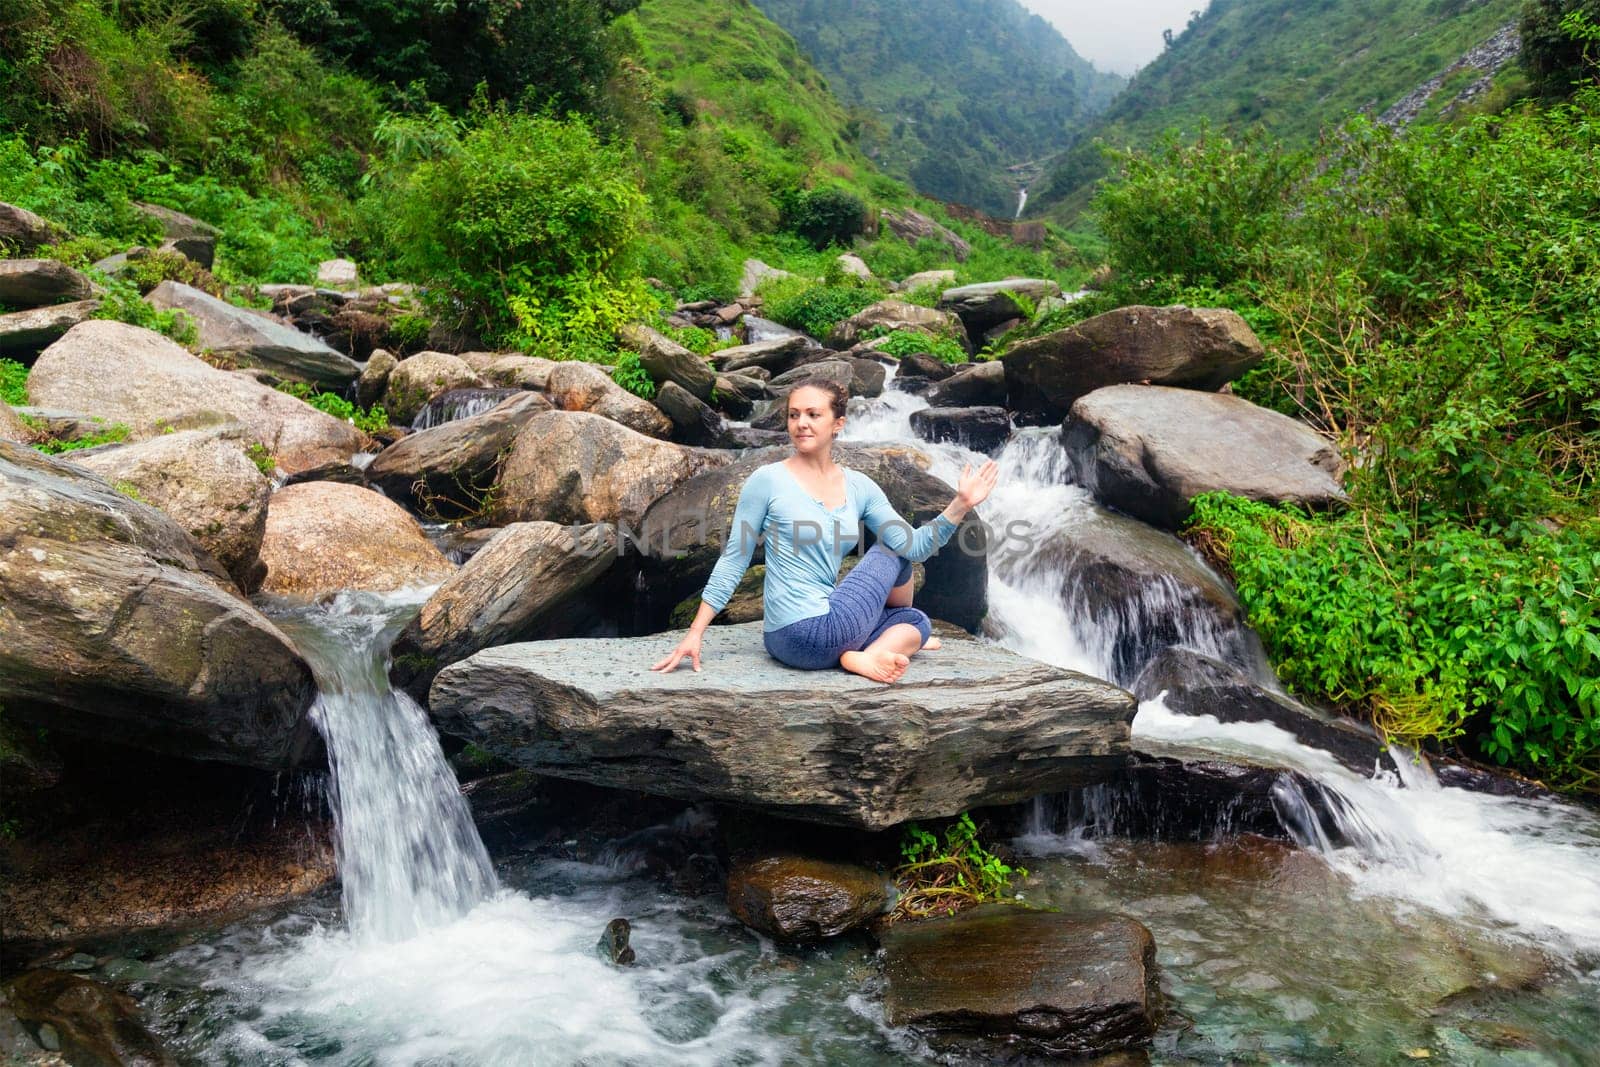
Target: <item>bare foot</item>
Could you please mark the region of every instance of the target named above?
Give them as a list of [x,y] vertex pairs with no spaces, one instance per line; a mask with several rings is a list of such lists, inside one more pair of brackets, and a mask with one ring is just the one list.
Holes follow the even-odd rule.
[[942,646],[942,639],[936,635],[932,635],[921,647],[921,651],[939,650]]
[[846,652],[841,656],[840,665],[846,670],[878,682],[891,683],[899,680],[905,673],[909,665],[909,657],[886,649]]

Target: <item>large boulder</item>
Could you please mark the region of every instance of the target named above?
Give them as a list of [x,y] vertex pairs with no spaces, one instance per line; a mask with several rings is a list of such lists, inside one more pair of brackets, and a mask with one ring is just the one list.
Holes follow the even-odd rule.
[[0,357],[27,359],[62,336],[72,327],[89,319],[100,306],[100,301],[91,299],[21,311],[0,315]]
[[0,245],[24,254],[34,251],[41,245],[55,243],[65,238],[66,232],[56,225],[21,207],[0,202]]
[[1175,529],[1190,517],[1192,498],[1207,491],[1221,491],[1259,501],[1328,509],[1347,500],[1339,482],[1343,467],[1336,449],[1324,438],[1299,421],[1233,396],[1166,387],[1122,385],[1102,388],[1076,401],[1061,433],[1077,480],[1110,506],[1157,525]]
[[[742,485],[757,468],[785,458],[791,451],[782,446],[751,449],[733,462],[691,477],[647,510],[634,538],[644,558],[651,599],[661,597],[667,612],[685,597],[701,592],[731,530],[733,514]],[[925,561],[926,581],[916,603],[931,616],[973,630],[987,611],[987,536],[980,518],[973,512],[939,553]],[[837,445],[834,456],[839,464],[861,471],[877,483],[898,513],[914,526],[931,520],[948,506],[955,490],[926,471],[927,457],[915,450],[889,446]],[[753,564],[763,559],[759,547]]]
[[1307,706],[1283,693],[1269,689],[1237,668],[1189,649],[1172,647],[1155,656],[1139,675],[1132,688],[1141,701],[1164,695],[1168,709],[1183,715],[1209,715],[1223,722],[1267,722],[1294,735],[1302,744],[1325,751],[1355,772],[1370,775],[1378,768],[1393,766],[1386,746],[1369,725]]
[[382,404],[392,423],[408,425],[432,398],[450,390],[485,386],[484,381],[463,361],[457,356],[441,352],[425,351],[402,360],[389,372]]
[[586,412],[606,418],[644,435],[663,439],[671,435],[672,421],[652,404],[621,387],[604,370],[593,364],[577,361],[560,362],[549,374],[546,389],[555,406],[568,412]]
[[236,430],[193,430],[164,435],[119,448],[86,454],[73,461],[97,474],[119,491],[156,507],[172,517],[225,568],[242,591],[249,593],[258,589],[266,571],[259,557],[272,485],[247,455]]
[[86,412],[129,426],[135,438],[151,436],[202,415],[242,424],[247,439],[265,447],[281,470],[292,473],[346,460],[363,447],[364,437],[348,423],[318,411],[302,401],[245,376],[218,370],[157,333],[117,322],[89,321],[76,326],[42,353],[29,375],[30,398],[39,406]]
[[390,496],[428,513],[449,516],[469,514],[482,510],[499,475],[502,460],[518,432],[533,416],[550,410],[550,404],[541,394],[526,392],[514,395],[487,412],[406,435],[380,452],[366,468],[366,479]]
[[87,471],[0,441],[0,701],[7,713],[51,730],[201,759],[275,768],[298,762],[315,742],[304,716],[315,693],[311,671],[282,633],[237,593],[222,570],[172,519],[154,507],[134,501]]
[[1021,595],[1041,596],[1060,605],[1063,617],[1087,652],[1103,663],[1109,680],[1129,686],[1149,661],[1167,647],[1180,644],[1197,645],[1255,674],[1266,672],[1261,648],[1230,585],[1209,568],[1177,537],[1092,503],[1079,490],[1060,487],[1059,496],[1041,504],[1048,518],[1004,539],[991,557],[993,576]]
[[790,272],[772,267],[757,259],[752,258],[744,260],[739,286],[739,295],[744,298],[754,295],[757,289],[765,282],[785,279],[795,276]]
[[1035,304],[1044,299],[1061,295],[1059,283],[1047,279],[1009,278],[999,281],[973,284],[947,289],[940,296],[938,307],[959,317],[970,336],[980,336],[995,327],[1023,313],[1013,295]]
[[1012,428],[1008,414],[1002,406],[978,406],[963,408],[927,408],[912,412],[910,419],[911,428],[921,439],[933,442],[952,442],[974,451],[989,453],[998,452],[1010,435]]
[[971,346],[961,320],[949,312],[917,305],[891,298],[869,306],[836,324],[829,332],[826,343],[830,349],[848,349],[864,339],[868,332],[875,329],[886,331],[905,330],[924,333],[934,337],[954,339],[970,351]]
[[758,623],[711,628],[705,635],[702,673],[683,668],[664,674],[649,669],[684,636],[680,630],[646,638],[543,641],[488,649],[441,671],[431,688],[429,705],[441,728],[536,773],[674,797],[735,803],[809,821],[882,829],[910,820],[953,815],[974,806],[1012,803],[1103,777],[1124,761],[1134,706],[1132,695],[1104,683],[967,639],[948,638],[941,651],[917,657],[903,681],[889,688],[841,670],[798,671],[780,664],[765,652]]
[[720,350],[711,355],[712,365],[725,373],[744,371],[757,367],[763,368],[773,374],[781,374],[794,366],[802,356],[819,349],[817,342],[799,332],[792,332],[788,335],[764,339]]
[[500,386],[542,391],[547,388],[550,374],[561,363],[542,357],[530,357],[514,353],[500,354],[478,370],[489,381]]
[[951,230],[922,213],[910,208],[880,210],[879,219],[880,225],[908,244],[914,245],[925,239],[932,239],[947,245],[957,262],[965,262],[971,254],[971,245]]
[[733,447],[734,443],[721,415],[686,389],[672,381],[666,381],[659,387],[654,404],[671,419],[674,427],[673,438],[684,444],[702,447]]
[[1156,1032],[1160,1005],[1153,936],[1141,923],[1123,916],[1034,911],[991,905],[945,919],[894,924],[885,935],[885,1015],[890,1026],[912,1026],[941,1038],[986,1037],[1025,1052],[1053,1056],[1089,1056],[1146,1043]]
[[312,599],[346,590],[388,591],[411,586],[435,585],[449,577],[455,569],[404,509],[373,490],[336,482],[308,482],[284,487],[272,496],[260,555],[268,569],[263,592]]
[[286,325],[262,313],[233,305],[190,286],[169,279],[156,286],[144,298],[154,307],[178,311],[192,320],[197,330],[199,346],[242,366],[263,368],[282,378],[341,389],[361,375],[361,366],[317,338]]
[[395,355],[384,349],[377,349],[370,354],[363,368],[356,385],[356,401],[359,406],[367,408],[379,403],[387,390],[389,377],[400,362]]
[[658,386],[671,381],[703,401],[710,399],[715,382],[715,374],[707,360],[655,330],[641,324],[630,324],[623,329],[619,339],[638,354],[640,364]]
[[396,641],[392,654],[394,682],[424,696],[438,670],[486,648],[538,635],[542,625],[559,619],[570,600],[604,574],[619,557],[616,528],[604,523],[572,527],[549,522],[532,522],[507,525],[434,593]]
[[908,292],[923,288],[937,288],[940,292],[955,285],[958,272],[946,269],[915,272],[902,279],[894,288],[900,292]]
[[864,927],[886,911],[893,890],[885,876],[864,867],[791,855],[765,857],[734,866],[727,879],[726,900],[733,915],[747,926],[777,940],[798,943],[820,941]]
[[1214,391],[1257,364],[1265,354],[1260,342],[1238,313],[1225,309],[1130,306],[1107,312],[1058,331],[1025,340],[1003,354],[1010,409],[1033,420],[1054,421],[1064,417],[1078,398],[1107,385],[1143,383]]
[[932,407],[945,408],[991,406],[1004,406],[1006,397],[1004,366],[994,360],[975,364],[929,386],[923,394]]
[[649,438],[611,420],[587,412],[553,411],[533,416],[517,434],[504,461],[495,501],[495,518],[500,521],[550,521],[562,523],[610,522],[636,529],[649,506],[684,481],[708,469],[730,462],[727,451],[691,448]]
[[170,239],[177,239],[195,237],[207,237],[215,239],[221,236],[221,230],[201,220],[171,208],[149,203],[133,202],[132,206],[139,212],[156,221],[161,228],[163,236]]
[[26,309],[68,301],[88,300],[93,294],[93,287],[88,277],[58,261],[49,259],[20,259],[16,260],[0,260],[0,307]]
[[359,273],[357,264],[347,259],[337,258],[319,262],[316,282],[318,286],[339,290],[352,290],[359,288]]

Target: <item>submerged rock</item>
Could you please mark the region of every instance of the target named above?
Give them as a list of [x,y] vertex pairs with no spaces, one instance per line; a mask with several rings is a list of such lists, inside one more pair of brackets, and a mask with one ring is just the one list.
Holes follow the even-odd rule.
[[[55,970],[36,970],[23,974],[6,985],[6,997],[11,1009],[35,1034],[56,1045],[71,1064],[125,1064],[129,1067],[169,1067],[177,1062],[144,1024],[134,999],[98,981]],[[48,1026],[50,1037],[40,1032]]]
[[892,925],[884,937],[886,977],[885,1014],[890,1026],[912,1026],[940,1036],[984,1036],[1025,1052],[1062,1056],[1094,1055],[1143,1044],[1155,1034],[1159,1011],[1154,941],[1148,929],[1132,919],[1108,914],[1075,915],[987,905],[950,918]]
[[28,385],[31,400],[38,405],[88,413],[128,425],[136,438],[158,435],[191,419],[232,420],[243,426],[248,440],[263,445],[283,471],[291,473],[345,460],[362,448],[363,436],[352,425],[328,415],[291,396],[245,376],[215,369],[160,334],[118,322],[90,321],[76,326],[42,353],[31,372]]
[[1065,417],[1077,399],[1107,385],[1139,383],[1214,391],[1255,365],[1265,356],[1261,343],[1238,313],[1224,309],[1130,306],[1104,313],[1057,331],[1023,341],[1002,355],[1010,408],[1021,416],[1042,421],[1054,421]]
[[1011,803],[1104,776],[1124,762],[1134,704],[1131,695],[1110,685],[968,640],[947,639],[944,649],[917,657],[904,681],[888,688],[840,670],[797,671],[777,663],[762,648],[759,624],[711,628],[704,637],[704,671],[651,672],[650,665],[674,648],[682,633],[669,632],[645,638],[543,641],[488,649],[439,673],[428,702],[441,729],[476,743],[498,757],[542,774],[675,797],[733,802],[805,820],[878,829],[913,819],[953,815],[974,806]]
[[794,856],[771,856],[738,865],[728,875],[726,897],[731,913],[743,924],[778,940],[792,942],[813,942],[833,937],[864,927],[886,910],[893,892],[885,876],[863,867]]
[[1294,735],[1302,744],[1326,751],[1354,772],[1370,775],[1378,768],[1393,765],[1386,747],[1370,726],[1307,706],[1282,693],[1267,690],[1238,669],[1190,650],[1173,647],[1165,650],[1150,660],[1132,687],[1141,702],[1165,693],[1167,708],[1182,715],[1209,715],[1223,722],[1268,722]]
[[287,379],[342,389],[361,374],[361,366],[322,341],[254,310],[238,307],[187,285],[169,280],[159,284],[144,298],[154,307],[180,311],[196,324],[199,346],[244,366],[265,368]]
[[628,966],[636,963],[636,952],[630,945],[631,925],[627,919],[619,917],[611,920],[607,925],[598,943],[597,947],[602,959],[616,966]]
[[304,717],[315,692],[310,670],[284,635],[236,592],[223,569],[170,518],[153,507],[133,501],[90,473],[19,446],[0,442],[0,701],[8,714],[50,729],[189,757],[273,768],[290,765],[303,756],[312,737]]
[[403,508],[373,490],[336,482],[308,482],[284,487],[272,496],[260,555],[268,569],[263,592],[311,599],[345,590],[385,591],[443,582],[455,569]]
[[1076,401],[1061,433],[1078,483],[1090,488],[1102,502],[1158,526],[1177,529],[1190,515],[1192,498],[1207,491],[1223,491],[1253,500],[1327,509],[1347,500],[1339,482],[1343,464],[1331,443],[1301,422],[1233,396],[1156,386],[1119,385],[1102,388]]

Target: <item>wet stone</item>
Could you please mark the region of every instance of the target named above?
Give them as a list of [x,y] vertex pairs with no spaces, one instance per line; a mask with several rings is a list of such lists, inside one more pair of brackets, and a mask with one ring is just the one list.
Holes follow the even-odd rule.
[[811,942],[837,936],[867,925],[885,910],[891,896],[886,877],[864,867],[793,856],[774,856],[738,865],[729,874],[726,897],[731,912],[745,925],[774,938],[794,942]]
[[608,923],[598,943],[597,948],[602,959],[616,966],[629,966],[636,962],[636,954],[630,943],[631,925],[628,919],[619,917],[612,920]]

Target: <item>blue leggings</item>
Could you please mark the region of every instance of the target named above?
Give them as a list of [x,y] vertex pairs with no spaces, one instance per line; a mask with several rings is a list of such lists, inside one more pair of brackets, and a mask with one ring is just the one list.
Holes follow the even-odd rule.
[[814,670],[837,666],[843,652],[863,650],[891,626],[902,623],[917,627],[924,643],[932,633],[928,615],[912,607],[885,607],[890,591],[910,579],[913,565],[879,544],[869,550],[857,565],[841,580],[830,595],[828,613],[804,619],[764,634],[765,649],[775,658],[792,667]]

